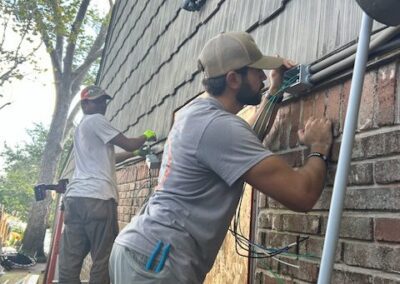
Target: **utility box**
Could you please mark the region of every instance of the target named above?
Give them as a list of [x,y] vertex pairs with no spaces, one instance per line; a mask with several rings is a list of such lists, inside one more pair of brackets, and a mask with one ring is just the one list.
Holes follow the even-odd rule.
[[298,94],[305,93],[309,91],[313,85],[310,83],[308,79],[310,74],[308,70],[309,70],[309,65],[304,65],[300,64],[286,71],[283,76],[283,84],[287,85],[285,89],[286,94],[287,93],[294,94]]

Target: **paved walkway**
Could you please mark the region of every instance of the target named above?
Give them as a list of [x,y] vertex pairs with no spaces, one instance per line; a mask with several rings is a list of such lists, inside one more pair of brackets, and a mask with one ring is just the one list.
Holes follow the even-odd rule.
[[10,271],[4,271],[4,274],[0,276],[0,283],[3,284],[15,284],[20,283],[22,284],[21,280],[25,278],[28,275],[40,275],[40,280],[36,283],[41,283],[42,279],[43,279],[46,267],[46,263],[38,263],[33,266],[26,269],[13,269]]

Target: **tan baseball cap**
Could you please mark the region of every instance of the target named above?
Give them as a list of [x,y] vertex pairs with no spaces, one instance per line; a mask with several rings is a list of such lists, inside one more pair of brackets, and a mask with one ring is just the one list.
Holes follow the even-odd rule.
[[95,85],[91,85],[84,88],[81,92],[81,100],[94,100],[103,96],[106,96],[107,99],[112,99],[104,90],[99,87]]
[[225,32],[227,33],[222,33],[209,40],[204,47],[198,59],[198,63],[199,67],[204,73],[205,78],[211,78],[223,75],[231,71],[239,69],[246,66],[258,69],[272,69],[279,68],[283,63],[283,59],[281,58],[263,55],[256,44],[253,38],[249,33],[243,32]]

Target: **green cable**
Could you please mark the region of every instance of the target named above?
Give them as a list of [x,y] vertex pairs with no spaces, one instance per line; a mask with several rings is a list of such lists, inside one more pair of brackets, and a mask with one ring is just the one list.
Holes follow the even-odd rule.
[[297,76],[294,76],[290,78],[283,81],[280,87],[276,93],[268,98],[268,101],[266,106],[263,111],[262,111],[255,124],[254,129],[257,134],[258,137],[261,141],[265,136],[265,132],[267,130],[262,128],[269,125],[266,125],[266,123],[270,118],[272,114],[271,110],[272,110],[275,105],[276,105],[280,98],[280,97],[288,87],[297,80]]

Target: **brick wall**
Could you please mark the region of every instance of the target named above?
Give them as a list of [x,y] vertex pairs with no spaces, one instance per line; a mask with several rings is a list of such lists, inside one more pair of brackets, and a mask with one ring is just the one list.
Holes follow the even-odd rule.
[[119,226],[120,230],[130,222],[131,218],[137,214],[144,203],[153,191],[155,186],[157,185],[158,169],[149,170],[144,161],[141,161],[137,163],[117,170],[117,177],[119,193],[118,216]]
[[[365,78],[357,128],[346,195],[332,283],[400,283],[400,147],[399,100],[400,90],[397,84],[400,75],[398,61],[367,72]],[[280,263],[273,259],[257,260],[256,283],[313,283],[317,281],[319,265],[327,223],[328,212],[339,152],[351,82],[348,80],[284,105],[280,110],[272,131],[266,139],[273,151],[280,153],[292,166],[300,166],[308,152],[298,144],[296,133],[310,116],[320,117],[325,115],[333,120],[335,140],[326,186],[322,196],[312,211],[307,214],[291,212],[275,201],[260,194],[257,237],[257,241],[268,247],[281,247],[296,241],[297,235],[310,236],[308,240],[302,243],[299,248],[299,255],[282,256],[281,259],[299,267],[294,267]]]

